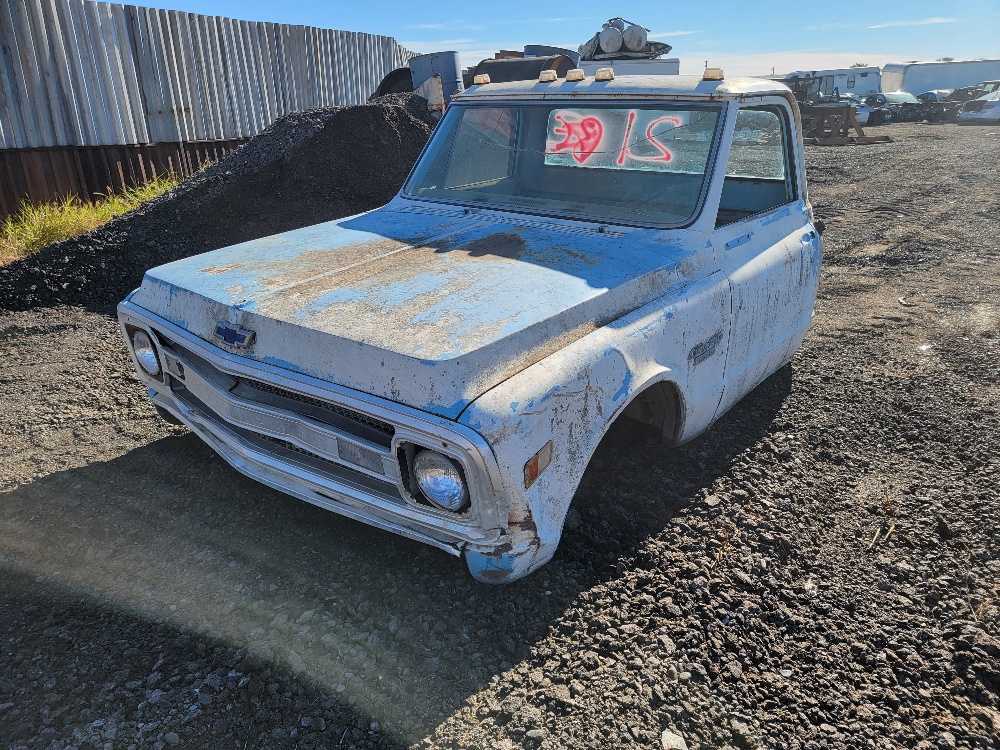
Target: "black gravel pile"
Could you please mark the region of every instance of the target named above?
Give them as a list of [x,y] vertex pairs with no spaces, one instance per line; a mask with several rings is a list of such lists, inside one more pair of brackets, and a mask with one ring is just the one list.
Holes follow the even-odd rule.
[[410,95],[388,95],[365,105],[311,110],[285,115],[241,148],[179,185],[176,189],[87,234],[52,245],[31,256],[0,268],[0,309],[19,310],[65,303],[102,311],[139,285],[145,269],[217,248],[373,209],[389,201],[397,192],[432,130],[433,122],[422,98]]

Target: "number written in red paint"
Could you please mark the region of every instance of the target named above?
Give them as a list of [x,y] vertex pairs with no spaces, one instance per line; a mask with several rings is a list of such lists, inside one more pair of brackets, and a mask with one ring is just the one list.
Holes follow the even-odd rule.
[[549,128],[545,157],[546,165],[669,171],[675,171],[675,130],[685,126],[687,113],[672,115],[664,114],[664,110],[610,109],[564,110],[552,110],[549,116]]

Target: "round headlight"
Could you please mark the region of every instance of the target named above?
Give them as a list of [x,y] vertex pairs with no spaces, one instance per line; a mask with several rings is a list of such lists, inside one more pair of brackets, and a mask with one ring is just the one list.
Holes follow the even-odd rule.
[[137,330],[133,335],[132,340],[133,348],[136,358],[143,370],[153,377],[160,373],[160,365],[155,349],[149,336],[144,330]]
[[440,453],[429,450],[422,450],[415,458],[413,466],[414,477],[421,491],[428,500],[442,509],[453,511],[459,510],[468,501],[468,491],[460,471],[453,461]]

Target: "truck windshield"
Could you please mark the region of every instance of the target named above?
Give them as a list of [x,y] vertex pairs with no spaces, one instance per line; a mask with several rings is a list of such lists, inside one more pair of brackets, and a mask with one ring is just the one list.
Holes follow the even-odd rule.
[[575,103],[518,105],[452,105],[403,191],[409,196],[518,211],[584,218],[596,221],[661,225],[682,225],[692,220],[699,206],[719,118],[720,107],[691,105],[672,106]]

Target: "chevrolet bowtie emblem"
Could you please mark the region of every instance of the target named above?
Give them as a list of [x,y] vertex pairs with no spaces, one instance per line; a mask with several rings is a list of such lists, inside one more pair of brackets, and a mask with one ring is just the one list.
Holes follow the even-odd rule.
[[238,348],[244,348],[248,347],[253,343],[256,333],[252,330],[243,328],[227,321],[222,321],[217,324],[215,335],[231,346]]

